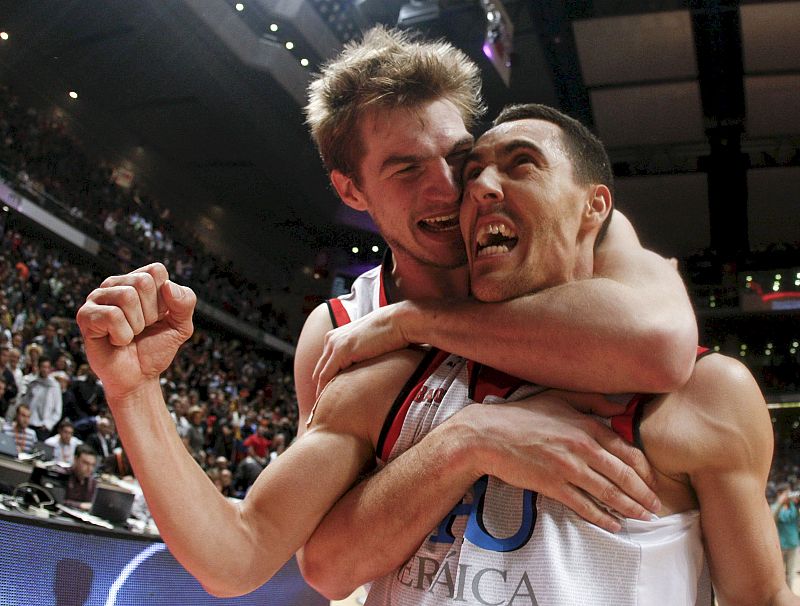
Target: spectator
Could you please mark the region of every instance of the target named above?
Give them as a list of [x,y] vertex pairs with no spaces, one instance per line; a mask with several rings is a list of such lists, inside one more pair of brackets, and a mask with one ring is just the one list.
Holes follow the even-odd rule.
[[3,427],[3,433],[14,437],[18,454],[23,453],[31,453],[37,440],[37,436],[35,431],[29,427],[31,416],[31,412],[29,406],[23,403],[18,405],[16,408],[14,421],[5,423]]
[[96,490],[96,481],[93,475],[97,462],[97,455],[87,444],[81,444],[75,450],[73,464],[67,482],[65,497],[65,505],[78,508],[87,511],[91,508],[91,504]]
[[9,349],[8,354],[9,358],[7,366],[13,376],[16,389],[16,394],[15,403],[24,388],[24,377],[23,372],[20,366],[21,352],[19,348],[15,346]]
[[74,461],[75,449],[84,442],[74,436],[74,427],[69,419],[63,419],[58,425],[58,433],[44,441],[45,444],[52,447],[54,451],[54,461],[65,464],[71,466]]
[[203,453],[205,442],[205,425],[203,421],[203,409],[199,406],[190,406],[187,415],[190,424],[186,434],[189,440],[189,447],[193,453]]
[[787,483],[783,483],[778,488],[778,496],[771,508],[777,525],[785,569],[787,585],[792,588],[797,569],[797,563],[796,559],[797,549],[800,544],[800,537],[798,531],[798,502],[800,495],[796,492],[791,492],[791,486]]
[[65,398],[64,407],[64,414],[72,419],[77,420],[98,415],[105,407],[104,394],[103,389],[88,364],[81,364],[78,368],[77,374],[70,387],[71,398],[69,404]]
[[115,431],[114,423],[112,418],[103,416],[99,418],[96,423],[96,431],[87,437],[86,442],[97,454],[103,461],[114,454],[115,449],[119,446],[119,441]]
[[246,438],[243,443],[245,448],[251,448],[255,457],[264,465],[266,465],[269,450],[271,443],[268,423],[265,419],[259,423],[257,431]]
[[103,473],[110,474],[122,479],[130,479],[134,477],[133,469],[123,449],[118,445],[110,455],[102,460],[101,467]]
[[55,323],[48,323],[45,327],[43,334],[36,337],[33,341],[42,348],[42,355],[51,360],[55,360],[66,348],[66,344],[62,337],[58,334],[58,329]]
[[51,361],[45,357],[41,357],[37,360],[38,372],[27,376],[25,383],[25,391],[21,400],[30,407],[31,415],[31,426],[36,432],[39,439],[43,440],[50,435],[57,422],[61,419],[62,411],[62,392],[60,384],[51,376]]
[[18,391],[16,380],[11,364],[10,349],[4,346],[0,351],[0,366],[2,379],[5,384],[5,389],[0,400],[0,418],[5,417],[8,410],[15,403]]
[[253,446],[247,448],[247,455],[239,464],[236,470],[233,482],[235,494],[238,498],[243,498],[250,487],[256,480],[259,474],[263,471],[264,467],[254,456]]

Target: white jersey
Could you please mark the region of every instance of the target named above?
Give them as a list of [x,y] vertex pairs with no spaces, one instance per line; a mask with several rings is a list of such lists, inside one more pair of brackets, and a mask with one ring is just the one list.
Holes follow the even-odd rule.
[[337,298],[328,300],[327,302],[333,326],[338,327],[356,320],[389,303],[386,296],[385,277],[390,270],[392,262],[391,252],[387,250],[383,263],[360,275],[353,283],[350,292]]
[[[612,534],[582,520],[565,506],[541,495],[509,486],[491,476],[478,481],[403,567],[373,583],[367,602],[367,606],[405,606],[458,604],[505,606],[711,606],[712,596],[702,544],[698,510],[689,511],[646,522],[624,519],[620,533]],[[480,401],[486,406],[527,397],[544,389],[445,352],[430,352],[396,401],[381,433],[377,451],[384,462],[394,459],[459,410]],[[630,439],[643,397],[634,397],[625,414],[611,421],[613,428]]]

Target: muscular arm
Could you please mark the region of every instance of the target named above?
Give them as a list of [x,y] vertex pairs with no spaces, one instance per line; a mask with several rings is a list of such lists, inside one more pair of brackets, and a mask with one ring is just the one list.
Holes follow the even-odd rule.
[[597,252],[593,279],[575,281],[505,302],[487,304],[469,300],[445,300],[406,301],[377,311],[365,318],[331,333],[324,351],[341,349],[315,371],[323,383],[339,369],[381,351],[409,343],[427,343],[537,383],[570,390],[607,393],[624,392],[668,392],[685,383],[692,369],[697,338],[695,318],[682,281],[668,261],[642,248],[628,220],[616,210],[606,239]]
[[[239,595],[254,590],[270,578],[305,541],[336,499],[352,485],[371,453],[370,445],[362,436],[323,425],[308,434],[261,474],[243,502],[237,506],[224,498],[187,451],[179,438],[162,399],[158,382],[124,399],[108,398],[122,439],[162,537],[175,557],[211,593],[218,596]],[[331,397],[341,396],[337,389],[330,389]],[[346,409],[347,403],[337,402]]]
[[765,497],[765,489],[772,456],[773,436],[768,411],[758,387],[747,369],[735,360],[713,354],[699,361],[695,373],[679,399],[670,403],[680,407],[682,412],[673,418],[673,426],[666,430],[674,437],[663,444],[663,452],[647,452],[656,467],[663,461],[685,471],[699,501],[702,528],[714,586],[720,606],[756,606],[800,604],[800,598],[793,595],[785,583],[780,548],[775,525]]
[[191,317],[195,299],[191,291],[168,282],[165,267],[156,264],[124,276],[113,276],[91,294],[77,315],[91,366],[103,383],[122,441],[160,531],[172,554],[211,592],[217,595],[236,595],[251,591],[271,577],[305,541],[330,507],[351,486],[371,458],[380,423],[374,422],[373,409],[388,408],[392,401],[380,402],[380,395],[371,400],[361,396],[372,387],[379,394],[396,393],[415,366],[417,358],[402,351],[355,368],[330,385],[320,399],[312,428],[290,449],[262,473],[244,501],[237,506],[223,498],[183,446],[164,403],[158,376],[169,365],[179,345],[192,334]]

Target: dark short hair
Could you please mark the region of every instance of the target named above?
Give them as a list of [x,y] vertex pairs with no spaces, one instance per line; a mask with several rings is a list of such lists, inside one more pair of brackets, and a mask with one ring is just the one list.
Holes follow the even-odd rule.
[[74,428],[74,425],[69,418],[64,418],[58,423],[57,430],[59,431],[66,427],[70,427]]
[[[561,129],[564,146],[572,164],[575,181],[581,185],[603,184],[607,186],[613,198],[614,192],[613,173],[610,160],[603,144],[587,127],[577,120],[549,106],[531,103],[506,106],[493,121],[493,126],[508,122],[530,119],[536,119],[553,123]],[[604,238],[612,214],[610,211],[597,237],[597,244]]]
[[74,454],[74,458],[77,459],[82,455],[89,455],[97,457],[96,451],[88,444],[83,443],[76,446]]

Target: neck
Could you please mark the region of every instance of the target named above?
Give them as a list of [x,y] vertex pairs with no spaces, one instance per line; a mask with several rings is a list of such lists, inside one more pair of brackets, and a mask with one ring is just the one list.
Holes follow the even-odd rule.
[[468,293],[468,270],[466,265],[453,269],[440,268],[421,264],[417,261],[402,255],[395,254],[393,258],[393,266],[386,282],[388,300],[396,302],[401,300],[426,298],[441,299],[459,297],[466,297]]

